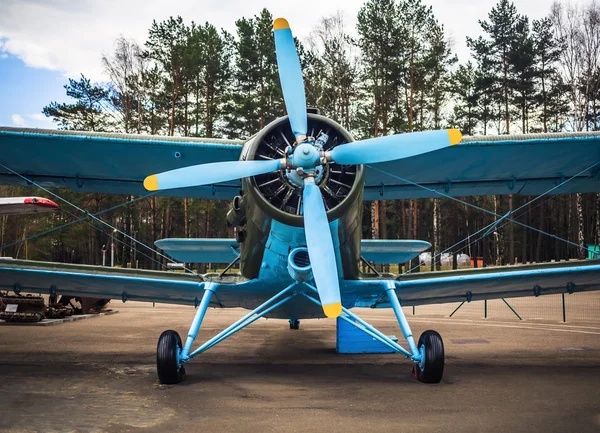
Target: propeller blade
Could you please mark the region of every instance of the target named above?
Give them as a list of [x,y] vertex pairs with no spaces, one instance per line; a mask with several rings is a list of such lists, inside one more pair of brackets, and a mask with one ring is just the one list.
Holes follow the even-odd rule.
[[427,131],[384,136],[352,142],[334,148],[330,153],[331,159],[338,164],[346,165],[369,164],[396,160],[410,157],[455,145],[461,141],[462,135],[457,129],[447,129],[449,130]]
[[254,176],[271,172],[278,170],[282,167],[281,160],[261,160],[257,161],[231,161],[203,164],[186,167],[148,176],[144,180],[144,186],[146,190],[151,191],[206,185],[242,178]]
[[314,278],[325,315],[331,318],[338,317],[342,311],[342,307],[336,261],[330,229],[320,189],[315,183],[313,177],[309,177],[304,180],[303,201],[305,234],[310,261]]
[[293,37],[287,21],[283,18],[279,18],[274,21],[273,26],[275,44],[278,68],[283,95],[291,126],[293,132],[296,137],[301,136],[305,137],[307,133],[307,123],[306,100],[302,73],[300,64]]

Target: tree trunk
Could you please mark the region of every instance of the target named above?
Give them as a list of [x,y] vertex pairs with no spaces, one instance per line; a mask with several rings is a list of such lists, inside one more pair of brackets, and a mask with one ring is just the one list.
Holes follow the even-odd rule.
[[[509,235],[509,257],[508,264],[516,264],[515,250],[514,227],[514,223],[509,223],[508,227]],[[513,208],[513,196],[511,193],[509,196],[509,211],[512,212]]]
[[372,239],[379,239],[380,237],[379,229],[380,225],[380,220],[379,201],[376,200],[371,203],[371,231]]
[[584,233],[584,223],[583,214],[582,197],[582,193],[578,193],[576,196],[577,209],[578,231],[578,243],[580,247],[578,253],[578,258],[583,259],[587,258],[586,257],[585,253],[586,251]]
[[[437,257],[439,253],[440,249],[440,241],[439,218],[439,199],[433,199],[433,244],[431,262],[431,271],[440,270],[440,262]],[[468,226],[468,219],[467,224]]]
[[189,225],[188,204],[188,198],[184,198],[183,205],[184,203],[184,236],[185,238],[189,238]]
[[[544,235],[540,232],[538,232],[535,260],[538,263],[542,261],[542,241]],[[539,211],[540,217],[538,229],[543,231],[545,223],[545,203],[543,200],[540,206],[540,213]]]
[[[385,200],[381,200],[380,203],[379,210],[380,232],[380,239],[388,239],[387,232],[387,204]],[[389,272],[389,264],[385,264],[383,267],[384,272]]]

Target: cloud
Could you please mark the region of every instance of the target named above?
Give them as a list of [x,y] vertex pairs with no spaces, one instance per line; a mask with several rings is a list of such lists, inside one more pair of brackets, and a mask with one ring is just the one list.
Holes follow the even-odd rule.
[[12,123],[17,126],[22,126],[25,124],[25,120],[21,115],[17,114],[13,114],[11,117]]
[[[101,54],[113,52],[115,39],[120,35],[143,44],[147,37],[149,28],[153,20],[162,21],[171,16],[181,15],[187,23],[194,21],[200,23],[207,21],[231,32],[235,32],[235,21],[243,16],[251,17],[259,13],[263,7],[268,8],[274,15],[288,17],[295,35],[302,40],[307,37],[320,17],[330,15],[340,10],[346,14],[348,27],[354,28],[357,12],[366,0],[305,0],[301,2],[282,2],[278,0],[249,1],[245,0],[177,0],[157,0],[150,2],[146,0],[80,0],[76,2],[61,0],[2,0],[2,12],[0,16],[0,53],[7,53],[18,57],[31,67],[60,71],[71,78],[83,73],[94,80],[106,80],[101,63]],[[477,36],[481,31],[477,20],[484,19],[498,0],[481,0],[475,3],[470,0],[423,0],[427,4],[431,4],[436,16],[456,43],[456,50],[463,61],[468,54],[465,39],[466,35]],[[514,0],[519,12],[537,18],[548,15],[550,6],[548,0]]]
[[37,128],[50,129],[56,129],[57,125],[53,122],[51,118],[47,117],[41,113],[35,113],[31,114],[27,114],[26,117],[28,119],[27,123],[29,127]]
[[33,114],[28,114],[27,117],[34,120],[39,121],[43,121],[48,119],[44,114],[40,113],[35,113]]

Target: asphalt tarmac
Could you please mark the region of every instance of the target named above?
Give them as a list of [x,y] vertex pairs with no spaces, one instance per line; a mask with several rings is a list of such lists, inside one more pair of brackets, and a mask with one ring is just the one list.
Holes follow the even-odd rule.
[[[426,329],[436,329],[445,340],[446,356],[445,379],[438,385],[419,384],[410,374],[411,364],[399,355],[339,355],[335,353],[335,320],[302,321],[300,331],[289,330],[287,321],[261,320],[202,355],[187,366],[188,380],[175,386],[159,385],[155,374],[155,354],[157,338],[164,329],[174,329],[184,336],[195,312],[190,307],[129,303],[111,305],[120,310],[118,314],[48,327],[0,327],[0,432],[245,432],[583,432],[600,432],[600,323],[563,324],[550,322],[408,316],[416,336]],[[209,310],[198,340],[205,341],[244,313],[240,310]],[[355,310],[359,315],[388,334],[402,335],[390,310]]]

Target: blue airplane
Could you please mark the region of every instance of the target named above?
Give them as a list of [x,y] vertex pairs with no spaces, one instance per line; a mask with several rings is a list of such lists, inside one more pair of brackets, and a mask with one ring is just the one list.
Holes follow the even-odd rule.
[[[600,191],[600,135],[594,133],[464,138],[454,129],[401,134],[354,141],[349,132],[330,119],[307,110],[301,69],[288,22],[280,17],[273,26],[280,79],[288,115],[275,120],[247,141],[0,128],[0,185],[34,185],[55,196],[48,188],[68,188],[75,191],[136,195],[148,194],[234,200],[227,221],[236,228],[236,239],[162,239],[155,244],[178,261],[189,263],[240,262],[240,275],[204,275],[0,259],[0,288],[20,291],[194,305],[197,309],[185,342],[175,331],[167,330],[158,338],[157,371],[160,383],[179,383],[185,376],[185,363],[262,317],[286,319],[295,330],[303,318],[334,318],[344,321],[412,361],[419,382],[440,383],[444,369],[444,343],[439,333],[428,329],[416,341],[401,306],[578,292],[600,289],[600,261],[594,260],[404,275],[360,273],[360,261],[403,264],[431,246],[427,242],[415,240],[361,240],[362,200],[385,200],[428,197],[453,197],[502,194],[540,195]],[[247,308],[249,313],[194,350],[193,345],[208,308]],[[407,344],[407,349],[350,311],[355,307],[392,308]],[[487,234],[501,223],[519,223],[510,212],[485,229]],[[83,218],[105,224],[98,216],[85,211]]]

